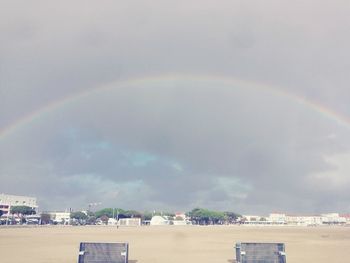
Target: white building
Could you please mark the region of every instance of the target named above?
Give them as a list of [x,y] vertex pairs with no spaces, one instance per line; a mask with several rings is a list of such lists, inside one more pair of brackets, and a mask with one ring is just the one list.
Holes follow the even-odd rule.
[[266,222],[265,218],[257,215],[243,215],[242,222],[247,225],[256,225],[265,224]]
[[117,220],[114,218],[109,218],[107,224],[109,225],[113,225],[117,226],[118,224],[118,220]]
[[191,223],[188,219],[185,213],[183,212],[176,212],[175,215],[175,217],[173,221],[172,222],[173,225],[179,225],[181,226],[186,225],[190,225]]
[[49,212],[51,219],[55,222],[59,224],[68,224],[70,220],[70,212],[66,212],[66,211],[64,212]]
[[141,218],[121,218],[120,220],[119,218],[118,225],[121,226],[141,226]]
[[345,215],[341,215],[341,217],[345,218],[347,226],[348,225],[350,225],[350,214],[343,214]]
[[301,226],[310,226],[331,225],[335,225],[350,224],[350,215],[346,216],[347,215],[341,216],[337,213],[332,213],[317,215],[291,215],[280,213],[272,213],[266,218],[260,216],[254,215],[247,215],[243,216],[243,223],[247,225],[274,225],[278,226],[278,225]]
[[313,215],[297,215],[275,214],[270,214],[269,218],[268,222],[269,221],[273,224],[284,224],[298,226],[316,226],[326,224],[344,224],[346,223],[346,219],[345,217],[341,217],[338,213],[329,213],[331,214]]
[[323,214],[321,215],[322,217],[323,224],[346,224],[347,220],[346,217],[342,217],[337,213],[330,213],[326,214]]
[[323,225],[322,216],[316,215],[309,215],[311,216],[305,215],[287,215],[286,217],[286,221],[288,225],[301,226],[313,226],[322,225],[322,223]]
[[0,194],[0,210],[2,210],[4,215],[8,215],[12,206],[27,206],[33,208],[31,209],[36,209],[38,208],[37,203],[37,201],[35,197],[22,196],[12,195],[2,194],[4,193]]
[[287,218],[286,214],[276,213],[271,213],[267,219],[268,222],[270,222],[270,224],[275,225],[283,225],[287,223]]

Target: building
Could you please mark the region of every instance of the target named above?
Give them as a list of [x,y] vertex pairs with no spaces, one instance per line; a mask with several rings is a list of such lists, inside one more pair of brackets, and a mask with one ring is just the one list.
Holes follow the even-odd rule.
[[316,215],[287,215],[286,218],[286,222],[288,225],[297,226],[315,226],[322,225],[323,223],[322,216]]
[[350,225],[350,214],[345,214],[340,216],[343,217],[345,220],[347,225]]
[[263,217],[256,215],[243,215],[243,218],[241,220],[242,223],[246,225],[257,225],[266,224],[266,219]]
[[341,216],[337,213],[326,213],[328,214],[323,214],[321,215],[322,217],[323,224],[335,225],[338,224],[346,224],[347,221],[346,218]]
[[13,195],[2,194],[4,193],[0,194],[0,209],[6,217],[7,214],[8,216],[12,206],[27,206],[32,208],[33,209],[38,209],[36,197],[21,196]]
[[287,218],[286,214],[282,213],[271,213],[267,219],[267,222],[270,222],[270,224],[275,225],[283,225],[287,223]]
[[114,218],[109,218],[107,224],[110,225],[118,225],[118,220]]
[[119,218],[118,225],[123,226],[141,226],[141,218],[121,218],[120,220]]
[[344,224],[346,223],[346,219],[345,217],[341,217],[338,213],[328,213],[330,214],[314,215],[297,215],[275,214],[270,214],[269,218],[268,218],[272,225],[273,224],[283,224],[295,226],[317,226],[327,224]]
[[180,219],[183,220],[187,220],[187,217],[185,213],[183,212],[176,212],[175,215],[175,219],[180,220]]
[[70,220],[70,212],[64,211],[66,212],[49,212],[51,220],[55,223],[60,224],[65,224],[63,225],[69,224]]

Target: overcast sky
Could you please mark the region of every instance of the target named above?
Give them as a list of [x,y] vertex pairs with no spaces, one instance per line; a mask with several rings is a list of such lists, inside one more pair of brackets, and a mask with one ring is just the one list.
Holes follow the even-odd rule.
[[101,202],[100,207],[121,207],[126,209],[187,211],[195,207],[250,213],[288,212],[295,213],[350,212],[350,120],[350,73],[350,2],[340,0],[304,1],[265,0],[195,1],[191,0],[117,1],[10,1],[0,0],[0,153],[0,193],[36,196],[41,209],[87,208],[89,203]]

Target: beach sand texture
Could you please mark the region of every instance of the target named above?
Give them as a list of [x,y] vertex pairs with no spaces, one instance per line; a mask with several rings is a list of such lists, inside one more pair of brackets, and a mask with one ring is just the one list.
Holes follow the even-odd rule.
[[168,226],[152,227],[148,226],[138,227],[123,227],[119,228],[106,226],[90,226],[74,227],[70,226],[64,227],[58,226],[56,227],[0,228],[0,263],[19,263],[23,262],[30,263],[70,263],[77,262],[79,246],[81,241],[102,242],[116,242],[121,241],[129,243],[129,263],[136,263],[233,263],[235,258],[234,246],[236,242],[285,242],[288,263],[323,263],[336,262],[343,263],[350,262],[350,227],[257,227],[235,226]]

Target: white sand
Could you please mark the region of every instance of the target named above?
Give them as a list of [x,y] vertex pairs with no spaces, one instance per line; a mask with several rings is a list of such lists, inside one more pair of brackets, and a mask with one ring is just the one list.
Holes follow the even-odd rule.
[[129,242],[129,263],[184,263],[188,262],[205,263],[233,263],[235,258],[234,243],[241,241],[285,242],[288,263],[310,263],[314,262],[321,263],[337,262],[342,263],[350,262],[350,227],[262,227],[230,226],[176,226],[154,227],[127,227],[121,228],[101,226],[69,227],[63,227],[0,228],[0,263],[19,263],[23,262],[32,263],[50,263],[77,262],[79,243],[83,241],[108,242],[124,241]]

